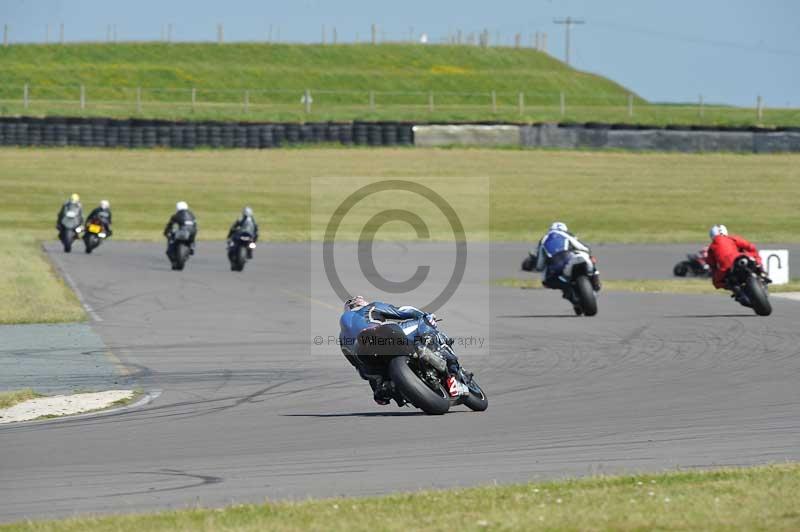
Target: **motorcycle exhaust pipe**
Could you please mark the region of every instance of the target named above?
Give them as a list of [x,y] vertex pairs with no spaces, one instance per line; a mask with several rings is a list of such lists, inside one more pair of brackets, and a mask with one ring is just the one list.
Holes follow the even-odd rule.
[[423,361],[440,373],[445,373],[447,369],[447,363],[443,358],[426,347],[423,347],[418,350],[418,358]]

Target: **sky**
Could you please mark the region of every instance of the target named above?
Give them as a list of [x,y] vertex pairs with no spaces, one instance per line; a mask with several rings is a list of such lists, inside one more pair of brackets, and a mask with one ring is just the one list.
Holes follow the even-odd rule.
[[320,42],[323,24],[329,37],[334,26],[340,41],[368,40],[372,22],[386,39],[399,40],[426,33],[436,43],[461,29],[464,34],[488,28],[491,41],[498,35],[502,43],[510,46],[516,33],[523,33],[523,42],[529,44],[534,31],[546,32],[548,53],[564,60],[564,28],[552,20],[569,16],[586,21],[572,30],[572,66],[611,78],[652,102],[695,102],[702,95],[705,102],[753,107],[759,94],[767,107],[800,107],[800,0],[481,0],[404,0],[400,1],[328,0],[171,0],[0,0],[0,24],[8,24],[10,42],[44,42],[48,23],[51,41],[57,38],[59,24],[63,23],[66,41],[105,41],[109,24],[115,25],[118,40],[159,40],[171,23],[173,41],[215,41],[217,23],[224,24],[225,41],[265,41],[271,36],[286,42]]

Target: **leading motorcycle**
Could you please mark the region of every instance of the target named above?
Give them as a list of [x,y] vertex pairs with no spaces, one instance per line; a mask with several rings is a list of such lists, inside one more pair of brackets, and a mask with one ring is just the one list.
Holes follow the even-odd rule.
[[83,228],[80,222],[79,211],[76,209],[70,209],[65,211],[60,221],[59,239],[62,243],[65,252],[70,254],[74,240],[79,237],[83,230]]
[[[453,341],[438,329],[438,325],[422,317],[416,323],[405,321],[402,326],[395,322],[388,322],[365,331],[359,336],[357,354],[351,354],[365,373],[380,374],[384,379],[384,387],[399,406],[410,404],[428,414],[437,415],[445,414],[453,406],[462,404],[475,411],[485,411],[488,406],[488,399],[472,373],[462,367],[453,349]],[[449,390],[449,380],[452,376],[468,387],[468,393],[452,396]],[[414,333],[420,341],[413,343],[409,341],[407,335]]]
[[746,307],[752,308],[757,315],[766,316],[771,315],[772,309],[768,296],[768,285],[772,282],[754,259],[745,255],[738,256],[726,278],[726,284],[733,292],[732,297],[741,304]]

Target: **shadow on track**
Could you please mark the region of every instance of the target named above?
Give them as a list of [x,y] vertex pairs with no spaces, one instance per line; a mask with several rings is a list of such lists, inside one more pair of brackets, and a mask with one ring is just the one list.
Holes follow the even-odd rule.
[[531,318],[574,318],[578,317],[573,314],[530,314],[528,315],[500,315],[496,317],[499,318],[522,319]]
[[663,316],[663,318],[668,319],[695,319],[718,318],[735,318],[748,317],[757,318],[758,316],[754,314],[750,313],[751,314],[718,314],[682,315],[673,315]]
[[[301,417],[324,418],[355,417],[405,417],[428,416],[428,415],[421,411],[396,411],[394,412],[364,412],[342,413],[318,414],[283,414],[282,417]],[[464,411],[453,410],[448,413],[455,413],[462,412]]]

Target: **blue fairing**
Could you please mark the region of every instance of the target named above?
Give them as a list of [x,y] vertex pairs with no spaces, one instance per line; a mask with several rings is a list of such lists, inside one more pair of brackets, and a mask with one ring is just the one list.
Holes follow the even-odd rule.
[[[421,319],[425,313],[410,307],[404,307],[400,308],[380,302],[375,302],[355,311],[345,311],[340,318],[340,341],[342,346],[350,349],[356,345],[359,334],[367,328],[377,326],[381,322],[373,320],[378,318],[382,320],[388,319],[393,320],[398,320],[398,325],[403,328],[407,338],[412,342],[417,335],[434,330]],[[372,314],[373,321],[369,320]]]

